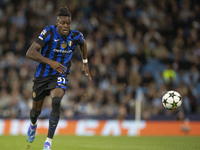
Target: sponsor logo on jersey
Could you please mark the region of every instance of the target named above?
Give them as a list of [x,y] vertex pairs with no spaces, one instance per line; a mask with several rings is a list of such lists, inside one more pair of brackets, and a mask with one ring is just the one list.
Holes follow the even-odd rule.
[[53,49],[54,52],[61,53],[72,53],[72,50],[65,50],[57,49]]

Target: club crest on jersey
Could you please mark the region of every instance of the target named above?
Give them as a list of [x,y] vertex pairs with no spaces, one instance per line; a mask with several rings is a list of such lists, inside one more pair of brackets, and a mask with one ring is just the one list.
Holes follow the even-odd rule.
[[36,93],[34,91],[32,96],[33,96],[34,99],[36,97]]
[[64,42],[61,44],[62,48],[66,48],[67,47],[67,43],[65,42]]

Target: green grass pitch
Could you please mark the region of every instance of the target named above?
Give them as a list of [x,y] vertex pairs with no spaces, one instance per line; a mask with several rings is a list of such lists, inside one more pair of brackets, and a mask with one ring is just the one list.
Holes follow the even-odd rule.
[[[53,140],[52,150],[200,150],[200,137],[193,137],[189,136],[181,137],[163,137],[152,137],[148,136],[144,137],[128,137],[122,136],[118,137],[108,136],[110,137],[96,136],[55,136]],[[30,144],[26,142],[26,137],[24,136],[0,136],[0,150],[42,150],[44,142],[46,138],[45,136],[37,135],[35,140],[34,142]]]

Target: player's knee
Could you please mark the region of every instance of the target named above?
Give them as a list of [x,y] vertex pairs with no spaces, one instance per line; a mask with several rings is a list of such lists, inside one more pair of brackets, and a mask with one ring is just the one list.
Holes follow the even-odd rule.
[[55,113],[60,113],[60,109],[61,99],[60,97],[53,97],[52,100],[52,111]]
[[30,113],[30,117],[35,119],[38,118],[39,114],[40,116],[41,111],[38,111],[34,109],[31,109]]

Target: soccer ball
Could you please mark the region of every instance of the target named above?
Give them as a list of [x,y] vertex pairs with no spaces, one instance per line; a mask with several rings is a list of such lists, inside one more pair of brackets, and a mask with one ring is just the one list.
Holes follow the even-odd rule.
[[179,108],[181,106],[182,102],[182,98],[180,94],[178,92],[174,91],[168,91],[162,98],[162,103],[165,108],[169,110],[173,110]]

